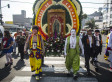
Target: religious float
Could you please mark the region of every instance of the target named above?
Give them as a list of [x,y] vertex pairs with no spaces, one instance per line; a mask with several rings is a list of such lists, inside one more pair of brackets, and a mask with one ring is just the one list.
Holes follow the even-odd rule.
[[82,7],[79,1],[80,0],[36,0],[33,7],[33,15],[34,13],[33,21],[33,25],[36,25],[40,27],[39,30],[39,34],[41,34],[41,35],[45,41],[46,53],[48,55],[52,54],[57,55],[59,55],[63,53],[64,47],[65,38],[70,35],[70,31],[72,28],[76,29],[77,34],[79,33],[81,26]]

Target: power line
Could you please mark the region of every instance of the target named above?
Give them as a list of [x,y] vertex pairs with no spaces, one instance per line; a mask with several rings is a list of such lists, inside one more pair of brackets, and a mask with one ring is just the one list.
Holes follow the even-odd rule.
[[98,9],[100,8],[88,7],[81,7],[84,8],[89,8]]
[[[4,1],[15,2],[22,3],[26,3],[33,4],[35,3],[27,2],[18,1],[8,0],[1,0]],[[112,3],[102,3],[90,2],[81,2],[81,3],[94,4],[112,4]]]
[[[9,0],[4,0],[6,1],[12,2],[23,3],[33,4],[35,3],[28,2],[16,1]],[[91,4],[112,4],[112,3],[101,3],[89,2],[80,2],[84,4],[84,3]],[[82,7],[85,8],[89,8],[98,9],[100,8],[88,7]],[[5,1],[3,0],[1,0],[3,1]]]
[[25,2],[17,1],[8,1],[10,2],[14,2],[23,3],[34,4],[34,3],[29,2]]
[[89,2],[80,2],[83,3],[94,4],[112,4],[112,3],[101,3]]
[[33,4],[35,3],[27,2],[18,1],[8,0],[1,0],[4,1],[14,2],[23,3]]

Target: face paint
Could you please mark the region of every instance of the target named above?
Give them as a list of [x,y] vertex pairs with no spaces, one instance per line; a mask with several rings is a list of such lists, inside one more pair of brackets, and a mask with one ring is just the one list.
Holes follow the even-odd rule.
[[75,37],[76,36],[76,32],[75,29],[72,29],[71,32],[71,36]]

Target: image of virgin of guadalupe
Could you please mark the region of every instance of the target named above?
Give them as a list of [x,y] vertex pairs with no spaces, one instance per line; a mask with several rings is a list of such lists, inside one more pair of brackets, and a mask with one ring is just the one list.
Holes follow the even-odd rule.
[[58,34],[60,34],[60,30],[59,27],[60,25],[58,20],[55,20],[54,24],[53,25],[53,32],[54,38],[57,38]]

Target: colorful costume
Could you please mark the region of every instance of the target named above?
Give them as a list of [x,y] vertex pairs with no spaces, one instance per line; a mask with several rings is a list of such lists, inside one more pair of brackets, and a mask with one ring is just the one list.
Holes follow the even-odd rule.
[[107,36],[106,41],[106,46],[104,58],[106,61],[108,59],[109,53],[107,49],[109,37],[110,37],[110,32]]
[[66,61],[65,64],[69,74],[72,67],[73,69],[73,75],[75,80],[77,76],[77,71],[79,70],[80,64],[80,55],[79,57],[80,51],[80,47],[82,51],[82,54],[84,54],[84,51],[81,39],[79,39],[78,35],[77,37],[75,33],[72,33],[76,31],[72,31],[75,29],[71,30],[71,36],[67,38],[66,39],[64,51],[66,57]]
[[109,55],[108,59],[110,62],[110,72],[112,72],[112,32],[111,30],[110,36],[108,42],[107,51],[108,49]]
[[[30,61],[31,71],[34,72],[35,70],[35,76],[41,76],[42,72],[42,67],[41,69],[42,61],[42,50],[44,49],[43,45],[43,41],[41,35],[37,34],[38,35],[34,35],[33,34],[29,36],[25,45],[24,50],[26,50],[29,43],[30,51],[29,59]],[[38,39],[34,42],[33,40],[35,39],[33,39],[34,37],[35,36],[35,38]]]
[[75,49],[71,49],[69,48],[70,44],[70,37],[67,38],[67,45],[66,49],[67,53],[66,60],[66,67],[68,70],[69,72],[72,66],[73,68],[73,73],[76,74],[77,74],[78,69],[79,71],[80,62],[80,58],[79,53],[80,55],[79,46],[79,37],[77,36],[76,48]]
[[29,57],[30,61],[31,71],[35,71],[35,73],[38,77],[39,76],[42,74],[41,62],[42,64],[42,47],[41,43],[42,45],[41,40],[41,36],[39,35],[37,35],[37,42],[33,42],[33,36],[32,34],[29,41],[30,47],[31,52]]

